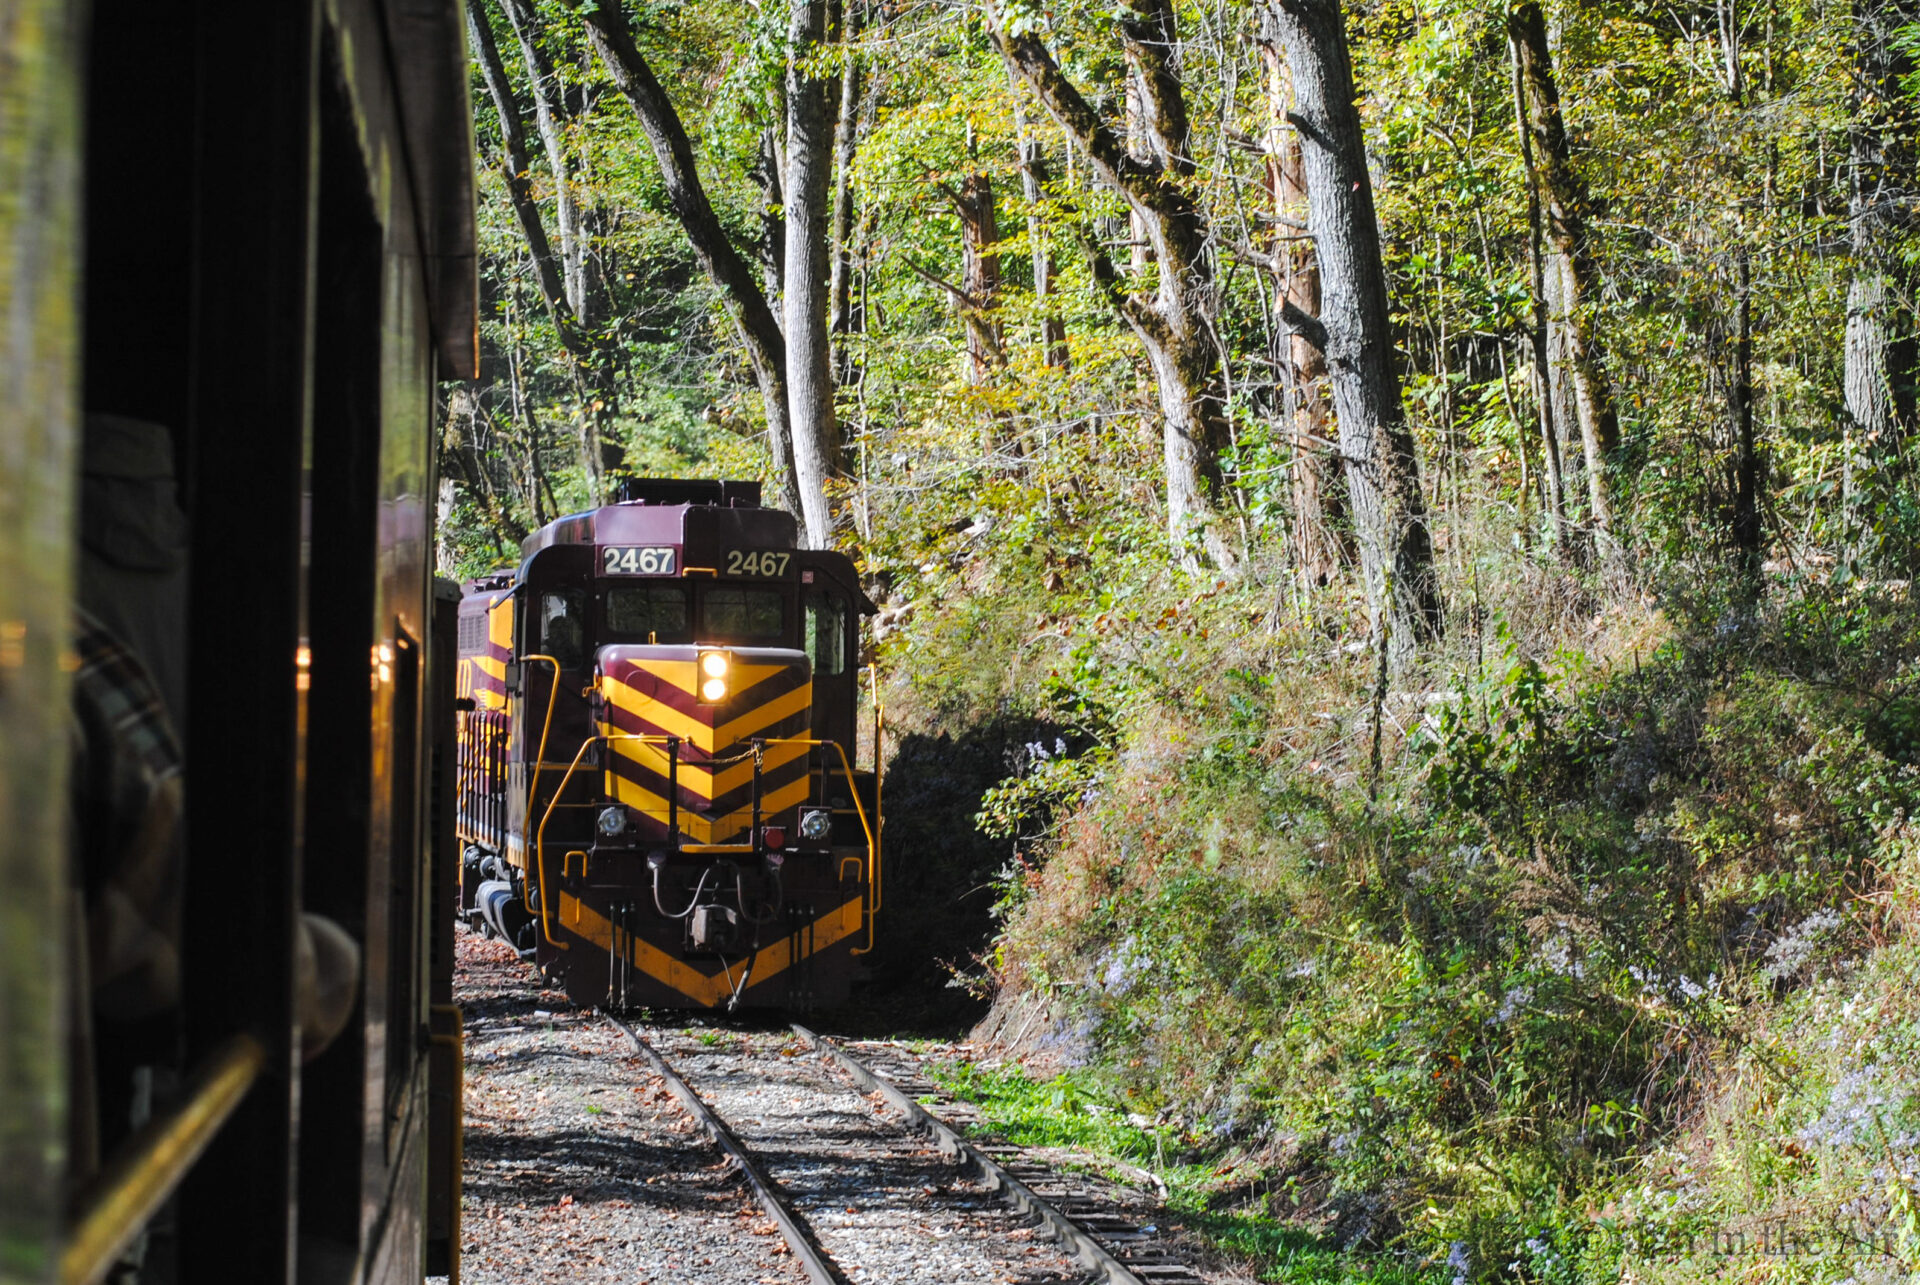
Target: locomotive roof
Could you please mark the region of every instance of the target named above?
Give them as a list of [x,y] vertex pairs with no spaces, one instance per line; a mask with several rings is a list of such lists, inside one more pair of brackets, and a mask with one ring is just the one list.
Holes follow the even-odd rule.
[[688,537],[726,540],[727,544],[763,548],[795,548],[797,528],[791,513],[736,501],[725,506],[710,502],[657,503],[644,500],[633,500],[604,506],[559,518],[529,535],[522,543],[522,558],[529,558],[544,548],[570,544],[686,545]]

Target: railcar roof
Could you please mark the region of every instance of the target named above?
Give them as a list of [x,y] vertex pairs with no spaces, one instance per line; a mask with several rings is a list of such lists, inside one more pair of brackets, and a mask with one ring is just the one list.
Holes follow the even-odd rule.
[[478,275],[473,120],[469,99],[470,73],[466,43],[465,9],[457,0],[395,0],[378,8],[386,22],[401,123],[409,159],[429,294],[430,318],[444,377],[471,378],[478,374]]

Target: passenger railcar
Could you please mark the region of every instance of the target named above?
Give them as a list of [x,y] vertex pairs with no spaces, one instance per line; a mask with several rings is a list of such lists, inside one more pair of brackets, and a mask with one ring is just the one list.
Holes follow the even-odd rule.
[[[76,1284],[103,1278],[348,1285],[458,1274],[459,1015],[449,1007],[451,927],[443,910],[458,883],[450,825],[455,586],[434,587],[435,381],[475,376],[477,316],[469,75],[460,0],[194,0],[161,6],[130,0],[8,0],[0,17],[0,576],[0,1208],[0,1280]],[[105,1017],[85,964],[100,937],[67,835],[94,816],[74,816],[75,568],[82,545],[140,516],[109,507],[80,527],[75,493],[97,416],[146,425],[155,449],[137,479],[177,478],[180,521],[165,534],[186,591],[155,616],[179,643],[163,654],[123,636],[134,656],[179,680],[166,711],[184,782],[178,930],[176,999],[146,1020],[134,1079],[113,1040],[76,1041],[75,1030]],[[358,965],[342,972],[353,1009],[324,1052],[302,1047],[303,915],[323,916],[353,943]],[[68,1126],[91,1114],[95,1136]]]
[[678,1008],[831,1006],[844,1000],[872,941],[880,890],[880,791],[876,773],[856,766],[859,618],[874,611],[844,553],[797,548],[793,516],[761,505],[757,482],[633,479],[619,502],[555,521],[527,538],[518,570],[470,581],[460,607],[458,833],[464,845],[462,907],[472,924],[510,939],[581,1003]]

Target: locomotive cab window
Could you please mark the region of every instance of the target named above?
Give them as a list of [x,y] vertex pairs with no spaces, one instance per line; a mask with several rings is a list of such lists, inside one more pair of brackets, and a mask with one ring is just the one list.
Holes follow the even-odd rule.
[[806,628],[805,647],[815,676],[836,676],[845,672],[847,660],[847,605],[838,595],[815,590],[806,595]]
[[693,641],[686,587],[681,583],[618,585],[605,593],[605,618],[607,630],[612,635],[664,643],[684,643]]
[[586,659],[586,640],[584,596],[579,590],[549,591],[542,595],[540,611],[541,632],[540,636],[541,650],[555,659],[563,669],[576,669],[584,666]]
[[783,589],[728,585],[709,585],[702,591],[700,640],[705,641],[776,646],[787,643],[786,593]]

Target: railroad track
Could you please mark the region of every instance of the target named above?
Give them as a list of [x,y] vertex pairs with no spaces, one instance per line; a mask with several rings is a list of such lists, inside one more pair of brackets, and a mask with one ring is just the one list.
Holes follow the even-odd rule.
[[915,1100],[939,1096],[913,1063],[881,1049],[885,1070],[839,1043],[796,1025],[791,1036],[709,1031],[698,1036],[642,1031],[610,1016],[682,1106],[736,1168],[814,1285],[845,1285],[867,1281],[1047,1285],[1199,1285],[1199,1277],[1145,1224],[1080,1181],[1031,1163],[1015,1148],[973,1142]]

